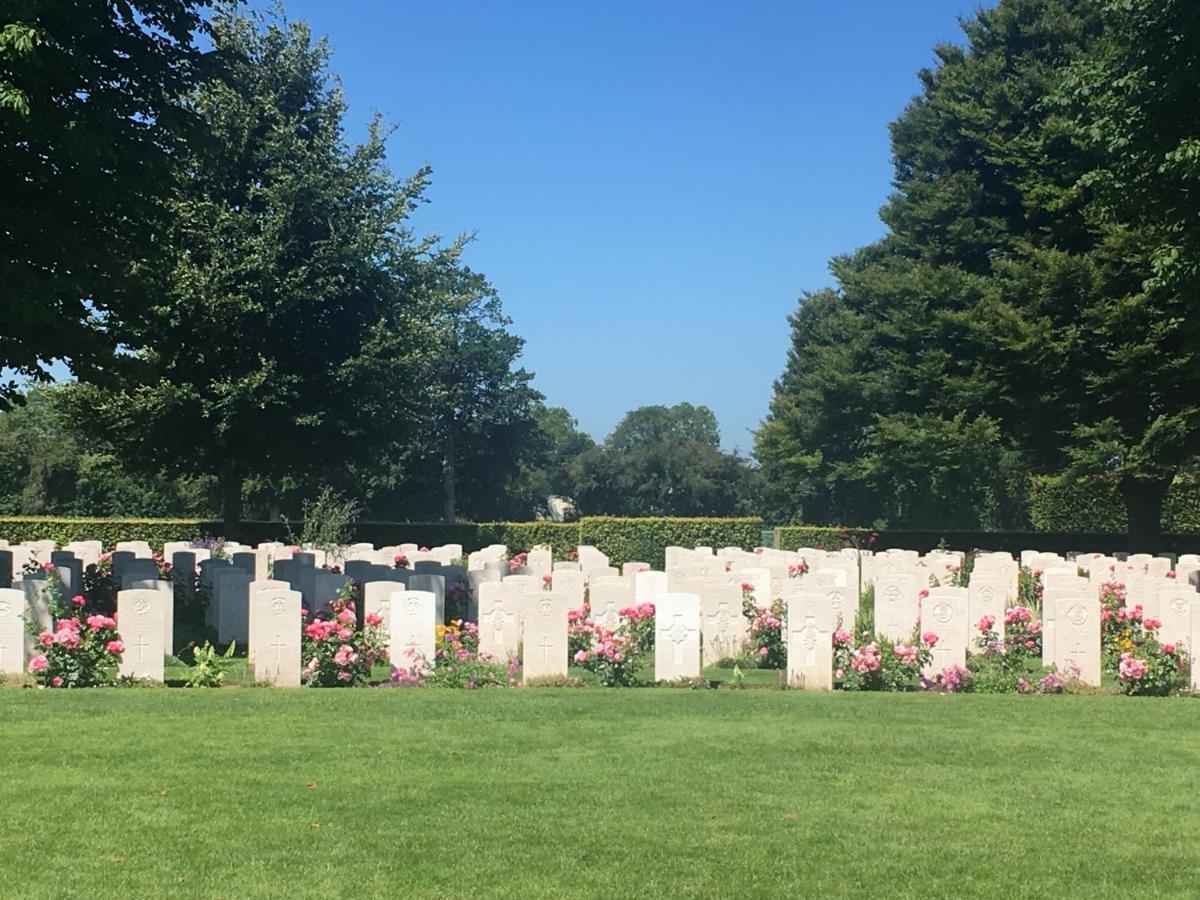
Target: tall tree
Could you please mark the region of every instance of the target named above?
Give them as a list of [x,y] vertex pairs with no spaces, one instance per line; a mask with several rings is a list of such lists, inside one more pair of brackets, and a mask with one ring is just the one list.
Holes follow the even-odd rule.
[[577,456],[570,466],[573,484],[572,496],[582,514],[711,516],[734,515],[741,511],[749,474],[745,459],[720,451],[716,417],[707,407],[681,403],[671,407],[659,406],[644,407],[628,412],[602,446],[589,449]]
[[171,206],[172,226],[166,237],[172,256],[164,292],[146,318],[141,342],[150,348],[130,361],[130,384],[117,392],[83,395],[123,446],[127,455],[147,470],[211,473],[220,479],[226,529],[233,534],[241,517],[243,484],[250,473],[269,478],[316,474],[372,452],[422,422],[425,406],[419,391],[434,334],[426,324],[432,313],[427,270],[444,262],[428,242],[414,240],[404,223],[426,186],[427,170],[399,182],[386,169],[381,125],[374,123],[364,144],[349,149],[343,139],[344,100],[327,67],[329,49],[301,24],[241,16],[235,7],[220,7],[211,24],[223,74],[198,90],[188,104],[204,123],[211,140],[192,146]]
[[[790,478],[795,496],[829,500],[825,515],[865,511],[897,525],[921,520],[919,505],[889,503],[887,479],[909,481],[931,499],[957,509],[967,471],[994,476],[966,492],[996,498],[1018,469],[1104,473],[1121,483],[1135,535],[1157,532],[1162,498],[1194,435],[1197,358],[1186,277],[1156,284],[1157,259],[1174,258],[1156,223],[1170,222],[1180,247],[1186,246],[1188,215],[1166,216],[1167,198],[1191,170],[1162,164],[1185,155],[1194,129],[1194,102],[1173,131],[1149,113],[1123,134],[1112,134],[1096,109],[1125,110],[1125,100],[1094,100],[1135,84],[1187,84],[1194,17],[1183,4],[1113,3],[1104,8],[1077,0],[1003,0],[965,23],[968,47],[938,47],[939,66],[921,74],[922,92],[892,127],[897,190],[881,213],[889,233],[878,243],[834,264],[838,287],[793,317],[793,351],[756,445],[763,467]],[[977,525],[1016,524],[1021,507],[985,501],[978,504]],[[1157,184],[1158,209],[1143,202],[1130,179]],[[1159,42],[1180,49],[1151,60],[1152,51],[1125,49]],[[1140,161],[1130,148],[1141,141],[1157,148]],[[967,466],[972,451],[993,456],[986,466]],[[1130,189],[1100,190],[1114,175]]]
[[[177,155],[183,143],[198,137],[180,99],[203,77],[203,57],[193,41],[207,0],[135,0],[119,3],[64,3],[53,0],[26,0],[8,5],[0,21],[0,231],[0,311],[5,323],[0,336],[0,367],[42,381],[49,380],[48,363],[65,358],[79,378],[102,379],[110,373],[120,344],[129,343],[155,290],[154,274],[161,269],[162,198],[170,188]],[[0,384],[0,409],[22,399],[17,383]]]
[[428,395],[433,411],[428,437],[435,454],[440,454],[444,522],[454,523],[465,499],[464,511],[474,518],[489,518],[503,507],[503,499],[518,477],[525,455],[533,450],[528,443],[538,435],[534,411],[542,396],[531,387],[532,374],[516,365],[525,341],[506,329],[510,322],[502,311],[498,295],[485,279],[465,268],[459,268],[449,289],[440,294],[443,306],[435,321],[439,338]]
[[1195,93],[1200,82],[1200,5],[1186,0],[1110,0],[1102,5],[1103,37],[1089,54],[1074,62],[1053,98],[1069,118],[1067,130],[1078,148],[1097,162],[1079,181],[1088,198],[1088,223],[1098,238],[1096,249],[1075,263],[1092,301],[1081,308],[1079,326],[1092,353],[1082,355],[1087,402],[1067,446],[1074,471],[1115,477],[1124,500],[1134,535],[1158,534],[1167,490],[1176,474],[1196,457],[1200,441],[1200,188],[1200,104]]

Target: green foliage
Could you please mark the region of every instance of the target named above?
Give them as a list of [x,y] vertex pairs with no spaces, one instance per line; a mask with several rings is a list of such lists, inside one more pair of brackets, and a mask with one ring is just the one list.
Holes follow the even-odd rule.
[[69,413],[72,386],[36,388],[24,395],[22,405],[0,414],[0,515],[51,515],[93,517],[209,516],[217,509],[211,498],[216,484],[210,480],[189,476],[172,479],[157,475],[135,475],[117,459],[115,448],[97,435],[91,414],[78,418]]
[[837,287],[805,295],[793,317],[789,359],[754,447],[770,491],[767,513],[784,521],[860,521],[893,528],[1025,529],[1024,483],[1031,472],[1110,477],[1119,488],[1131,533],[1147,538],[1159,533],[1163,501],[1173,477],[1194,458],[1200,426],[1200,318],[1194,314],[1200,295],[1200,216],[1195,117],[1178,112],[1192,109],[1200,15],[1188,0],[1077,3],[1072,0],[1002,0],[963,21],[968,44],[938,46],[936,67],[920,74],[922,91],[891,126],[896,188],[881,214],[889,230],[883,240],[832,262]]
[[220,479],[223,515],[229,524],[240,520],[244,479],[251,474],[268,479],[311,478],[337,459],[343,469],[415,436],[427,416],[427,396],[407,387],[423,383],[435,346],[429,320],[438,308],[434,290],[457,269],[457,247],[444,251],[413,237],[405,224],[428,182],[428,169],[400,181],[387,170],[382,122],[371,122],[363,144],[347,146],[344,133],[345,100],[327,65],[330,50],[304,26],[275,17],[246,19],[236,7],[221,6],[209,26],[222,66],[220,77],[209,80],[189,99],[189,109],[203,124],[207,140],[189,142],[170,207],[170,227],[163,238],[171,253],[161,299],[139,325],[137,338],[153,350],[132,360],[118,391],[81,390],[79,410],[93,410],[126,457],[147,471],[200,472]]
[[647,562],[660,570],[664,562],[664,549],[668,546],[710,546],[715,548],[734,546],[749,550],[758,545],[762,535],[762,520],[755,518],[699,518],[665,517],[626,518],[608,517],[586,517],[580,520],[580,543],[594,546],[606,554],[615,565],[633,561]]
[[206,641],[203,646],[193,647],[193,665],[188,672],[188,687],[209,688],[221,687],[224,683],[233,659],[236,643],[231,641],[224,653],[220,653],[210,642]]
[[836,550],[849,547],[855,547],[861,549],[870,549],[873,544],[873,536],[877,533],[867,529],[842,527],[809,526],[803,525],[786,525],[775,528],[775,547],[779,549],[793,550],[804,547],[827,550]]
[[721,452],[715,416],[707,407],[681,403],[671,407],[657,405],[629,411],[603,445],[585,450],[571,462],[571,494],[581,515],[648,516],[732,516],[741,513],[754,484],[754,474],[739,454]]
[[[4,333],[0,346],[0,371],[47,381],[49,361],[65,359],[80,378],[103,378],[129,360],[117,347],[140,347],[127,330],[152,306],[166,220],[162,201],[169,192],[176,153],[195,133],[180,100],[202,77],[205,61],[193,37],[205,31],[203,0],[132,0],[126,3],[89,3],[67,8],[53,0],[27,0],[6,5],[0,27],[0,148],[0,234],[5,238],[0,260]],[[20,387],[12,380],[0,385],[0,408],[20,402]]]
[[[1036,477],[1031,484],[1030,513],[1033,528],[1037,531],[1078,532],[1124,534],[1128,527],[1128,516],[1118,484],[1113,478],[1079,477],[1062,475]],[[1190,473],[1177,475],[1166,492],[1161,519],[1162,530],[1169,534],[1186,534],[1200,532],[1200,480]]]
[[537,545],[548,545],[553,549],[555,559],[564,560],[582,541],[580,523],[543,522],[510,522],[486,523],[478,526],[475,549],[494,543],[507,545],[511,551],[526,551]]
[[355,503],[353,499],[343,498],[326,486],[312,501],[305,501],[303,508],[303,526],[298,540],[291,542],[316,547],[329,551],[350,543],[353,532],[355,513]]
[[0,537],[12,543],[41,540],[55,540],[59,545],[82,540],[100,540],[108,550],[120,541],[143,540],[156,547],[171,541],[192,541],[214,533],[219,523],[190,519],[71,519],[48,517],[2,517],[0,521]]
[[1112,479],[1085,479],[1068,476],[1043,476],[1031,480],[1030,515],[1032,527],[1038,531],[1075,531],[1099,533],[1123,533],[1127,525],[1127,518],[1117,485]]

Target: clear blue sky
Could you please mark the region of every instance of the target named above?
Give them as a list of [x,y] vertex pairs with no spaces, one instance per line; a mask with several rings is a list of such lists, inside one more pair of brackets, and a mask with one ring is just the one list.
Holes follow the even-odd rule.
[[747,450],[785,361],[789,315],[802,291],[830,284],[827,261],[882,234],[877,212],[890,190],[891,170],[887,125],[917,91],[916,71],[932,63],[935,43],[963,40],[957,19],[981,5],[971,0],[791,0],[741,3],[662,0],[584,2],[343,2],[287,0],[286,11],[328,37],[350,107],[350,137],[357,138],[375,108],[399,127],[388,146],[393,169],[403,175],[428,162],[435,170],[429,203],[415,218],[417,230],[442,234],[476,233],[466,261],[496,284],[514,329],[527,341],[523,360],[549,404],[566,406],[595,438],[603,438],[627,410],[684,401],[711,406],[719,418],[724,446]]

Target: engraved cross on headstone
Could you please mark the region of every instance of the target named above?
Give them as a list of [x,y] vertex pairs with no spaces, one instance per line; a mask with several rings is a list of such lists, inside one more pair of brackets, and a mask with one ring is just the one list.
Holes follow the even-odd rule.
[[548,635],[542,635],[541,642],[537,645],[543,652],[543,662],[548,665],[549,661],[549,654],[551,650],[555,648],[555,644]]
[[1086,655],[1079,641],[1076,641],[1074,647],[1067,655],[1070,659],[1077,673],[1081,673],[1083,668],[1079,661]]
[[816,664],[816,649],[819,632],[816,623],[816,617],[810,614],[806,618],[802,627],[792,629],[793,635],[797,637],[801,646],[805,652],[805,666],[812,666]]
[[138,662],[140,663],[145,662],[144,657],[144,650],[151,645],[145,634],[139,634],[137,639],[134,643],[134,646],[138,648]]
[[672,641],[673,663],[680,666],[683,662],[682,643],[696,630],[682,621],[683,615],[677,612],[671,624],[666,630],[666,635]]
[[281,663],[281,651],[286,645],[282,638],[282,636],[277,634],[274,641],[269,646],[275,649],[276,664]]

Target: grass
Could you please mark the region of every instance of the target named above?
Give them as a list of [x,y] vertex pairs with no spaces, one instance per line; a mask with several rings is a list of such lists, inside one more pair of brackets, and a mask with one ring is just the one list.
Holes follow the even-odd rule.
[[1055,697],[805,694],[794,691],[539,689],[462,692],[407,690],[229,690],[0,691],[0,807],[5,825],[0,895],[24,897],[457,897],[1080,896],[1196,896],[1200,863],[1200,807],[1195,803],[1200,752],[1200,706],[1190,699],[1144,700],[1106,696]]

